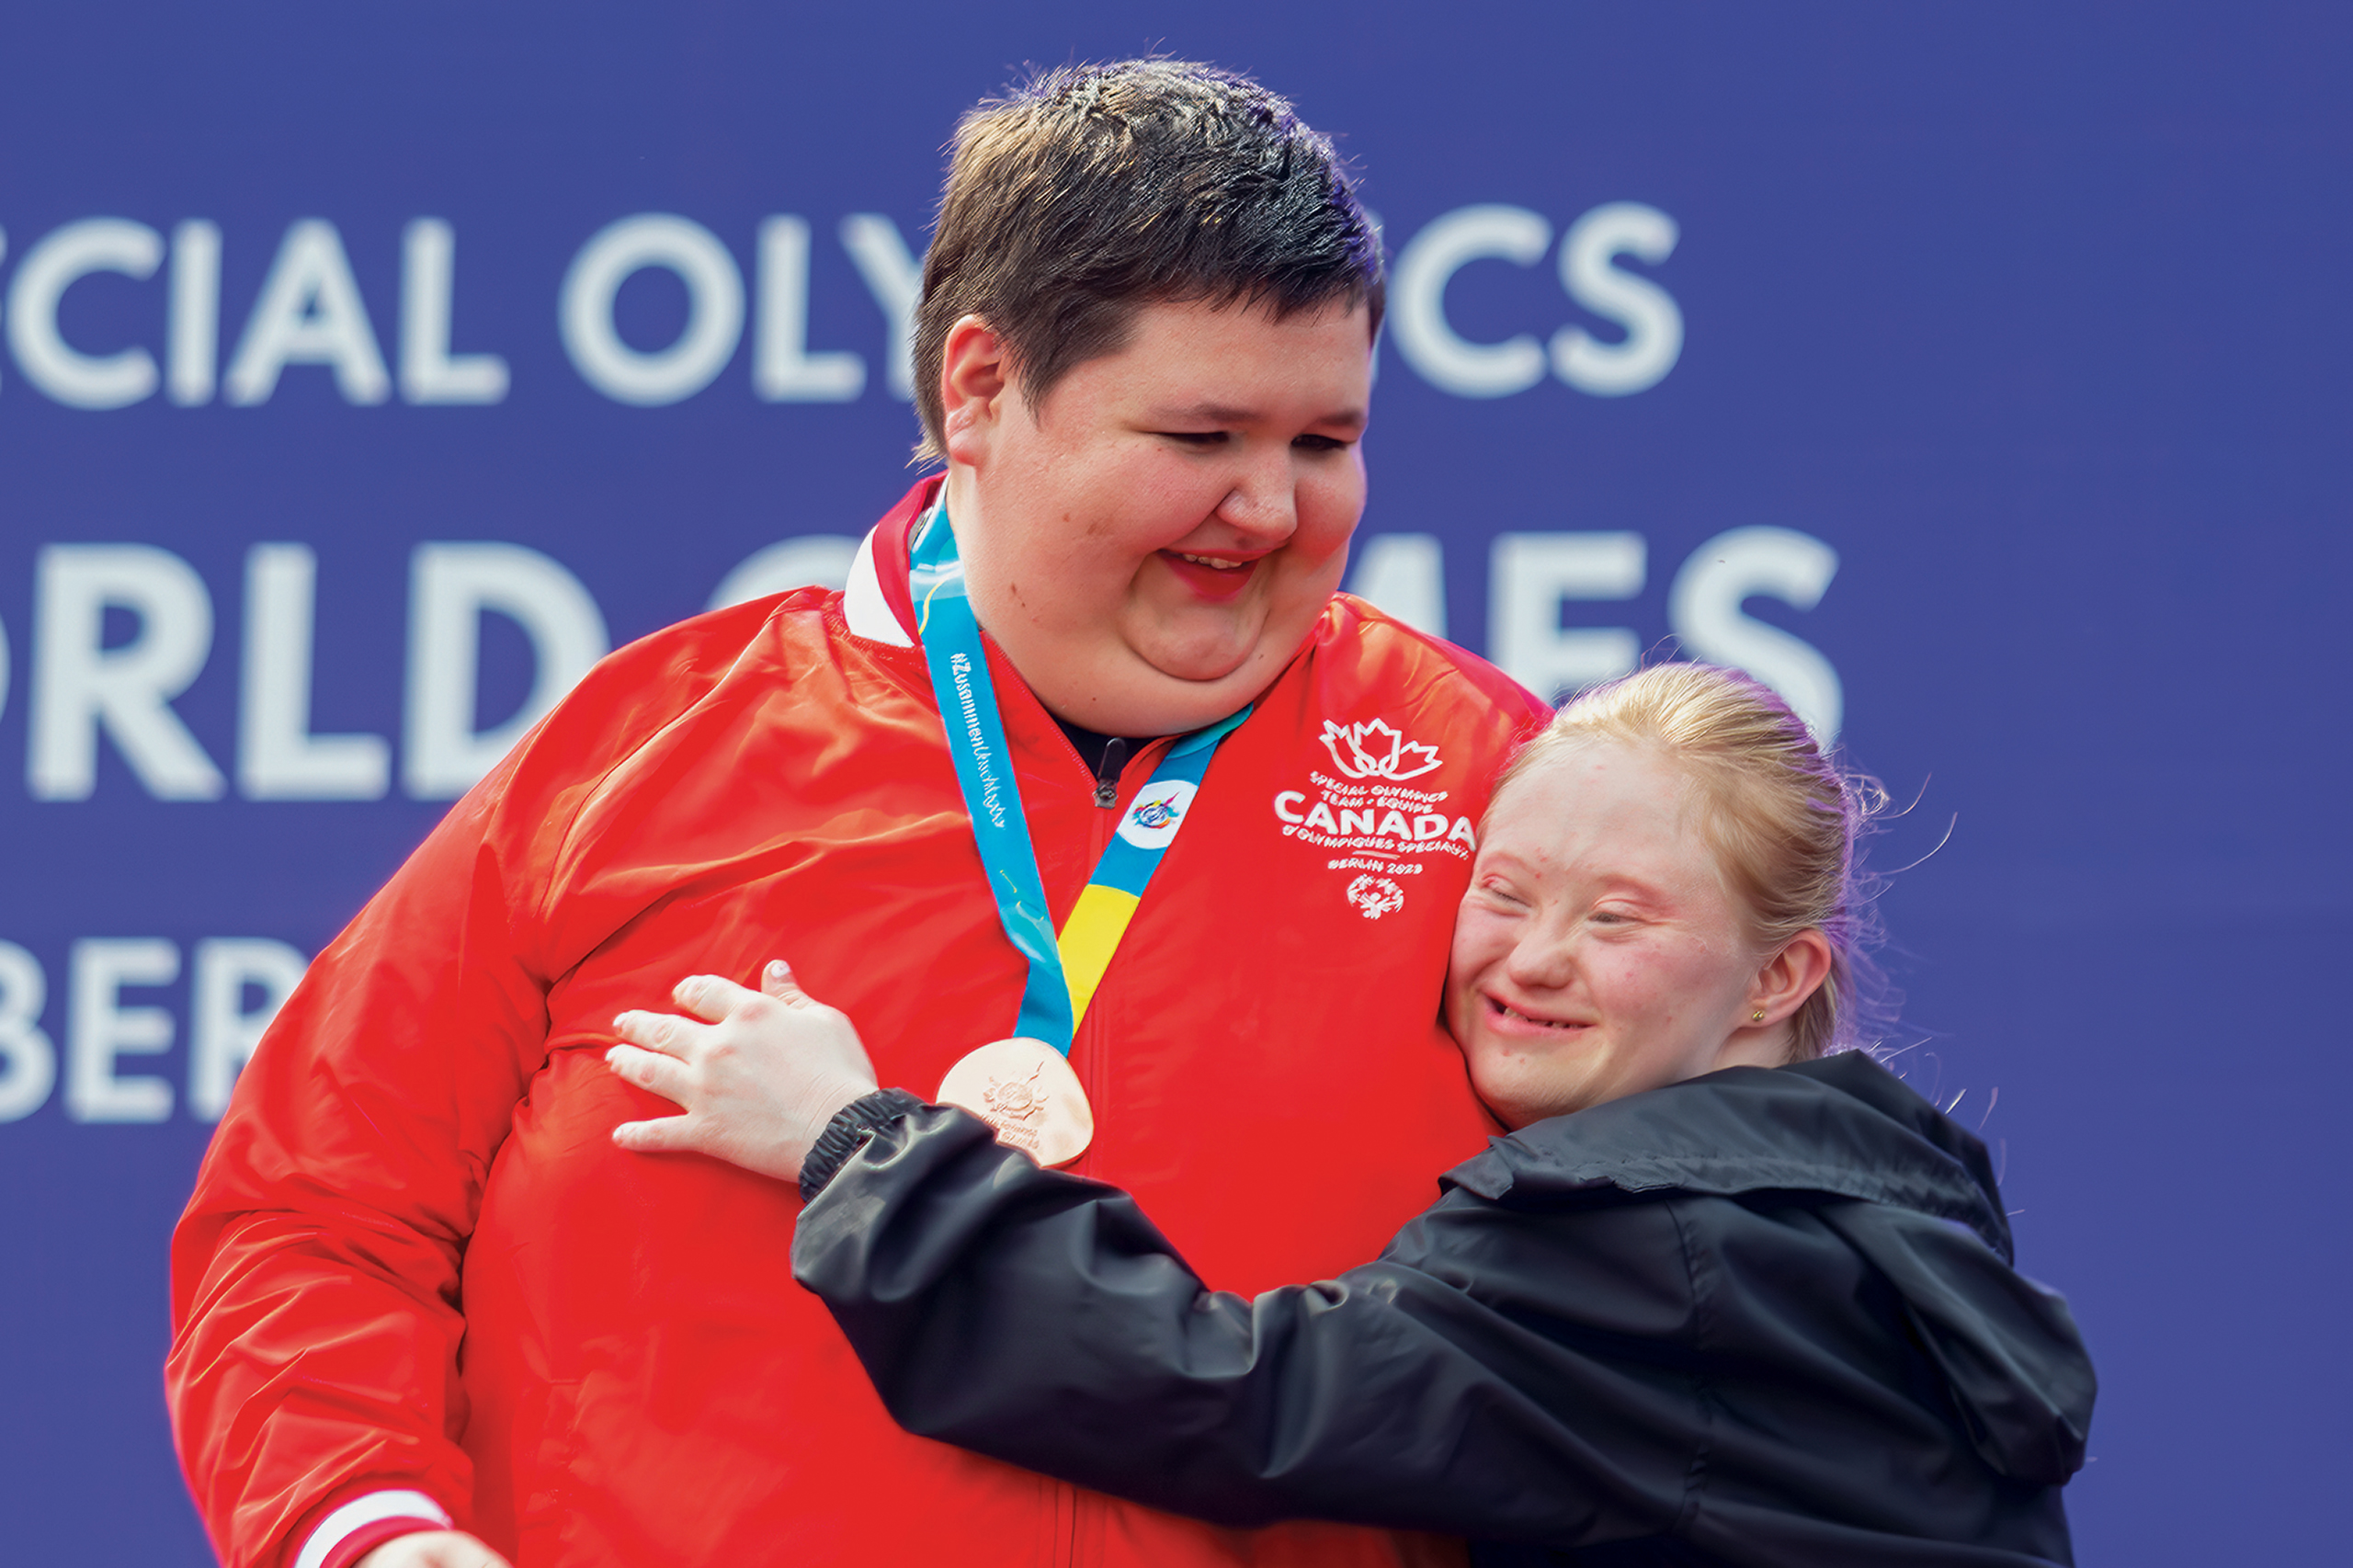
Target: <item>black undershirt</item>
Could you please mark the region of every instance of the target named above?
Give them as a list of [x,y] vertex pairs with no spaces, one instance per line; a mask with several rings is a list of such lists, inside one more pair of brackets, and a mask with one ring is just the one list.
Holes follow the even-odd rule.
[[1056,716],[1056,722],[1097,782],[1097,803],[1107,808],[1116,803],[1119,780],[1125,763],[1154,737],[1133,738],[1101,734]]

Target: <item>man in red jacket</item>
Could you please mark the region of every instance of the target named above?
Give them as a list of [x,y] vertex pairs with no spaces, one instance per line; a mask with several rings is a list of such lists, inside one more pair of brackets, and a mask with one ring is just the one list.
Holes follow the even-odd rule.
[[[688,971],[755,976],[772,956],[861,1018],[892,1080],[934,1084],[976,1046],[1024,1033],[1066,1053],[1096,1127],[1077,1168],[1135,1190],[1210,1279],[1245,1291],[1347,1266],[1425,1204],[1429,1176],[1474,1151],[1486,1127],[1436,1016],[1449,935],[1494,767],[1539,707],[1492,668],[1334,593],[1365,494],[1360,450],[1382,287],[1375,239],[1326,142],[1255,84],[1193,66],[1154,62],[1059,72],[966,119],[926,273],[915,362],[927,453],[946,461],[870,533],[845,593],[808,590],[688,621],[614,653],[460,805],[316,963],[246,1070],[176,1238],[169,1391],[182,1461],[224,1562],[285,1568],[753,1564],[1398,1564],[1431,1544],[1324,1524],[1227,1531],[1092,1494],[902,1434],[775,1239],[798,1205],[791,1189],[698,1156],[624,1154],[612,1130],[675,1108],[620,1084],[602,1063],[618,1012],[656,1006]],[[878,949],[917,959],[924,984],[884,983]]]

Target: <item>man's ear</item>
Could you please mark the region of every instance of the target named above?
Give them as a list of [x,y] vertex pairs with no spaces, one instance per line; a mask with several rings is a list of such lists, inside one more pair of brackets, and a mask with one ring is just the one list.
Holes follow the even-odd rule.
[[995,433],[1017,400],[1004,344],[983,317],[967,313],[951,325],[943,343],[941,382],[944,448],[950,461],[978,470],[985,467]]

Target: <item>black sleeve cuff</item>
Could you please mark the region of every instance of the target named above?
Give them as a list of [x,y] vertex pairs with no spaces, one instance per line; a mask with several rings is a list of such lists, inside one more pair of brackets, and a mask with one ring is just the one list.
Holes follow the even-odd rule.
[[800,1194],[804,1204],[813,1199],[874,1131],[895,1119],[921,1108],[924,1103],[904,1090],[881,1088],[857,1100],[838,1110],[818,1139],[804,1162],[800,1179]]

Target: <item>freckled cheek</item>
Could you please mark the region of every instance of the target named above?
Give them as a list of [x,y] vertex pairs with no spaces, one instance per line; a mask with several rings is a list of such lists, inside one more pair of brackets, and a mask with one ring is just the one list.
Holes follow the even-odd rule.
[[1642,1017],[1665,1028],[1678,1028],[1708,1007],[1722,982],[1714,966],[1699,963],[1654,960],[1627,977],[1623,992],[1625,1011],[1630,1017]]
[[1606,960],[1597,960],[1586,966],[1587,982],[1602,1009],[1621,1022],[1672,1021],[1681,995],[1671,976],[1663,976],[1654,964],[1644,963],[1640,954],[1611,953]]

